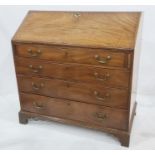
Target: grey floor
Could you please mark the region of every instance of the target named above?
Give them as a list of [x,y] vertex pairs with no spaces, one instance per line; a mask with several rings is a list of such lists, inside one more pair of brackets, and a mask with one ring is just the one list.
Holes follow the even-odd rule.
[[[20,125],[18,122],[18,118],[19,104],[17,95],[9,95],[7,96],[0,97],[0,149],[31,149],[29,150],[36,149],[59,149],[57,150],[66,149],[76,149],[80,150],[89,149],[94,150],[101,149],[99,150],[106,149],[127,149],[129,148],[122,147],[116,137],[100,132],[88,129],[51,122],[41,121],[33,121],[35,120],[29,121],[29,125]],[[135,118],[132,130],[130,145],[129,149],[155,149],[155,97],[147,95],[139,95],[137,99],[139,103],[137,109],[137,114]]]

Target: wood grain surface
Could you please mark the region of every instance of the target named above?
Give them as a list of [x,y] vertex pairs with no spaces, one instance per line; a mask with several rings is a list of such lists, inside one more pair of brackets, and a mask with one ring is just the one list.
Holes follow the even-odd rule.
[[[77,81],[81,82],[92,83],[98,85],[102,85],[110,87],[119,87],[128,88],[130,83],[130,72],[125,70],[108,69],[101,67],[93,66],[89,66],[77,64],[56,63],[26,58],[16,57],[16,70],[18,74],[28,75],[44,77],[62,79],[62,80],[73,81]],[[38,68],[41,66],[43,68]]]
[[36,42],[63,45],[84,46],[89,47],[116,48],[130,49],[134,49],[135,45],[135,41],[138,23],[140,17],[140,13],[136,12],[82,12],[78,13],[74,12],[54,12],[30,11],[27,16],[25,20],[20,27],[13,39],[15,41]]
[[18,86],[21,109],[19,113],[19,121],[23,124],[27,124],[29,118],[36,118],[55,121],[64,123],[68,123],[101,130],[112,134],[118,137],[123,146],[129,146],[131,128],[136,109],[136,96],[138,65],[139,54],[140,50],[141,30],[141,24],[139,25],[141,14],[140,12],[65,12],[43,11],[30,11],[12,39],[12,43]]
[[47,96],[52,97],[68,99],[72,100],[85,102],[95,104],[103,105],[111,107],[128,109],[128,90],[112,88],[105,88],[104,85],[97,85],[72,82],[54,79],[50,79],[33,77],[17,76],[18,80],[19,88],[20,91],[30,93],[38,94]]
[[77,120],[85,122],[91,123],[105,127],[115,128],[118,129],[127,130],[128,127],[126,123],[127,117],[127,112],[126,110],[114,109],[102,106],[93,105],[74,101],[64,100],[52,98],[47,97],[38,95],[31,95],[23,93],[21,93],[21,106],[22,110],[23,110],[44,115],[49,116],[57,116],[57,117],[69,119],[73,120]]
[[[64,63],[72,63],[87,64],[101,66],[105,66],[123,67],[127,67],[125,64],[126,59],[125,59],[129,52],[130,51],[111,50],[99,49],[83,48],[77,47],[57,46],[52,46],[33,44],[19,44],[15,46],[16,50],[15,54],[18,56],[23,57],[40,59],[57,62]],[[103,63],[99,61],[104,61],[102,60],[106,61],[107,62]],[[110,56],[110,59],[107,58]]]

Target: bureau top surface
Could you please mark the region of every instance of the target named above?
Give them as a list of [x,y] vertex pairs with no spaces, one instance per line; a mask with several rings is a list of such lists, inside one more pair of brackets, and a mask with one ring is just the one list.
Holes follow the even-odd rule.
[[48,44],[65,45],[76,46],[105,48],[124,49],[134,49],[136,40],[136,36],[139,23],[140,12],[64,12],[42,11],[29,11],[29,12],[13,38],[13,41],[20,42],[26,42],[43,43]]

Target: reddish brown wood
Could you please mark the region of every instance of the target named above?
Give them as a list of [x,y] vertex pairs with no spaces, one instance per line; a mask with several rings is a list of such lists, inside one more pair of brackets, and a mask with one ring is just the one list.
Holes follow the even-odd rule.
[[127,130],[128,128],[127,124],[125,123],[127,118],[127,112],[128,111],[124,110],[109,108],[104,106],[100,106],[78,102],[66,100],[51,98],[38,95],[34,95],[24,94],[22,92],[21,97],[21,108],[23,111],[27,111],[40,114],[43,115],[52,116],[69,119],[92,123],[95,125],[105,126],[110,128],[114,128],[118,129]]
[[[139,22],[141,14],[137,12],[131,13],[126,12],[122,13],[101,13],[88,13],[83,12],[79,13],[71,12],[42,12],[30,12],[27,16],[15,35],[12,40],[12,45],[13,49],[15,66],[19,91],[21,110],[19,113],[19,119],[20,123],[24,124],[28,123],[28,118],[37,118],[45,120],[49,120],[82,126],[100,130],[115,135],[120,141],[123,146],[129,146],[130,137],[132,124],[136,109],[135,98],[138,63],[140,33]],[[138,33],[138,38],[136,37]]]
[[[55,63],[48,61],[43,61],[34,59],[22,58],[16,57],[16,62],[15,60],[16,66],[16,70],[18,74],[30,75],[37,76],[52,78],[54,78],[72,81],[79,81],[87,83],[91,83],[101,85],[113,87],[123,87],[127,88],[129,86],[130,78],[130,72],[127,70],[112,69],[108,69],[101,67],[93,66],[89,66],[78,64],[67,64],[69,63],[61,64]],[[38,73],[33,71],[38,70]],[[41,69],[38,67],[42,66],[42,68]],[[30,68],[30,65],[32,65],[32,68]]]
[[122,134],[117,133],[116,135],[114,134],[116,136],[117,136],[122,146],[124,146],[129,147],[130,137],[130,133],[128,132],[124,133],[120,133]]
[[136,40],[136,34],[139,22],[140,16],[140,12],[64,12],[34,11],[30,11],[15,35],[12,41],[20,42],[24,42],[43,43],[74,46],[85,47],[93,47],[121,49],[134,49]]
[[[57,117],[53,117],[45,115],[43,115],[39,114],[26,111],[20,111],[19,114],[24,114],[27,118],[28,119],[32,118],[36,120],[37,119],[45,120],[54,121],[58,122],[63,123],[74,125],[79,125],[77,126],[85,127],[98,130],[106,132],[112,134],[118,138],[122,146],[128,147],[129,146],[130,138],[130,131],[125,131],[112,128],[104,127],[102,127],[102,126],[87,122],[83,122],[79,121],[71,120],[64,118]],[[133,110],[133,114],[135,113]],[[134,117],[134,116],[135,115],[131,116]]]
[[105,88],[105,86],[99,85],[88,84],[73,82],[66,81],[53,79],[38,78],[34,77],[17,76],[19,85],[19,90],[23,92],[38,94],[52,97],[68,99],[78,101],[90,103],[94,104],[105,105],[111,107],[123,108],[127,109],[128,107],[128,90],[111,88]]
[[[31,58],[41,59],[46,60],[50,60],[56,62],[63,63],[68,62],[72,63],[89,64],[93,65],[102,66],[107,67],[105,66],[122,67],[126,67],[128,66],[124,66],[125,58],[127,52],[122,52],[119,50],[110,50],[100,49],[82,48],[76,47],[58,46],[54,46],[27,44],[18,44],[15,46],[16,50],[16,55],[19,56]],[[109,56],[112,58],[105,64],[103,64],[97,61],[96,56],[99,56],[100,58],[101,59],[106,58]]]

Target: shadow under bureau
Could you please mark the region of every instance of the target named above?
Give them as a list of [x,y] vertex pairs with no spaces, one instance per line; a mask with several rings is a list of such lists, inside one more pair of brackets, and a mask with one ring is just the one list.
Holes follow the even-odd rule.
[[49,120],[96,129],[115,135],[120,141],[122,145],[129,146],[130,133],[136,106],[136,87],[138,63],[140,48],[139,49],[141,37],[140,34],[141,29],[140,22],[141,12],[61,12],[39,11],[30,11],[17,31],[12,40],[12,45],[20,100],[21,110],[19,113],[19,121],[24,124],[28,123],[28,118],[37,118],[45,120]]

